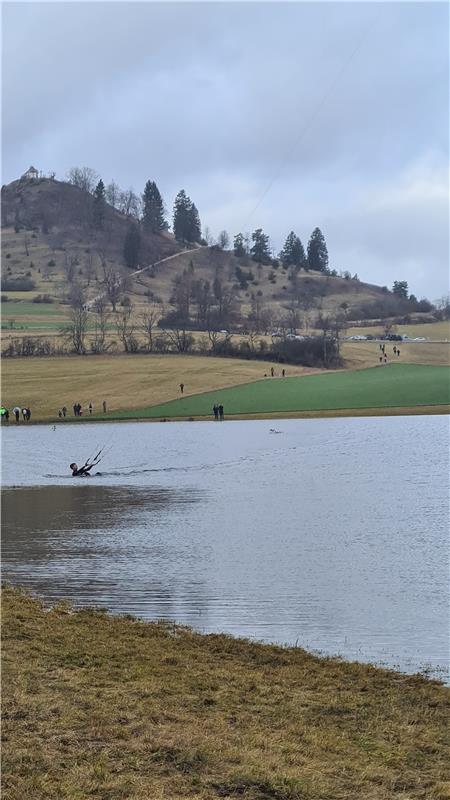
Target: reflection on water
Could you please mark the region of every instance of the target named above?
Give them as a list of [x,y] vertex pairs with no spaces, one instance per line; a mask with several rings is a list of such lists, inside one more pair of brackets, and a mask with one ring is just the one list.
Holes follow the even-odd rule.
[[[447,549],[448,487],[441,477],[448,474],[448,423],[445,417],[405,418],[277,421],[278,436],[269,434],[273,422],[93,425],[61,427],[55,432],[43,427],[3,431],[4,462],[2,524],[4,578],[27,586],[51,601],[63,597],[80,604],[95,604],[149,618],[170,618],[205,631],[221,630],[265,640],[293,644],[412,671],[429,666],[438,675],[448,662]],[[114,439],[114,456],[106,462],[101,474],[89,480],[74,480],[64,471],[69,460],[81,460],[92,448],[92,440]],[[46,469],[36,476],[34,453],[47,451]]]

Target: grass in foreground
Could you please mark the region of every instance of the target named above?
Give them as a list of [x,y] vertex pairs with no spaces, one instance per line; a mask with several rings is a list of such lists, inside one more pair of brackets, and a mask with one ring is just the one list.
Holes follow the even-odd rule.
[[269,378],[265,380],[214,392],[184,398],[165,404],[116,415],[130,418],[139,417],[146,418],[211,416],[213,403],[219,402],[223,403],[226,415],[265,414],[324,410],[405,407],[447,405],[450,401],[450,368],[417,365],[393,364],[374,369],[349,372],[342,372],[276,379]]
[[443,800],[450,797],[450,745],[447,725],[450,691],[440,684],[417,676],[410,677],[372,667],[312,656],[304,651],[257,644],[220,635],[204,636],[168,623],[149,624],[92,610],[72,611],[62,604],[46,613],[39,602],[9,587],[3,590],[3,800],[87,800],[131,800],[243,798],[250,800],[397,800]]

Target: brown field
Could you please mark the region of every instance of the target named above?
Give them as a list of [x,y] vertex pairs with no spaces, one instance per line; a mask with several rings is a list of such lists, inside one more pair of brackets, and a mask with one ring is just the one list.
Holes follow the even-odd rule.
[[241,798],[262,800],[443,800],[450,798],[449,690],[437,682],[336,659],[315,657],[298,648],[284,648],[247,642],[222,635],[205,636],[169,623],[146,623],[89,610],[73,611],[63,603],[49,610],[26,595],[7,588],[3,592],[3,714],[2,783],[4,800],[149,800]]
[[[394,332],[400,334],[405,334],[413,338],[418,336],[425,337],[432,340],[439,340],[450,341],[450,321],[439,321],[441,322],[410,324],[402,324],[394,325]],[[384,329],[382,325],[375,326],[355,327],[349,327],[346,333],[348,336],[358,334],[366,335],[369,334],[375,336],[384,334]]]
[[[440,342],[386,342],[386,351],[389,362],[438,365],[450,365],[450,343]],[[343,342],[341,350],[346,369],[359,369],[378,365],[380,353],[378,342],[363,341],[361,342]],[[394,345],[400,349],[400,357],[394,356],[393,349]]]
[[[175,355],[118,355],[120,356],[65,357],[4,359],[2,373],[2,402],[8,409],[17,404],[31,407],[33,418],[42,420],[57,417],[58,409],[66,404],[70,414],[73,403],[78,401],[85,407],[92,401],[95,411],[100,411],[103,399],[107,401],[108,411],[132,409],[162,403],[180,396],[179,383],[184,382],[186,395],[213,390],[261,379],[271,366],[268,362],[261,362],[197,356]],[[320,371],[304,367],[289,367],[289,375],[311,374]]]

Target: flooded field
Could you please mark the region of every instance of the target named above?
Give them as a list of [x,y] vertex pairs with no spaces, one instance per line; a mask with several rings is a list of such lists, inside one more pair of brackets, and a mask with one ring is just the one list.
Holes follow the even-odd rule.
[[[65,597],[77,604],[101,605],[113,611],[131,613],[150,619],[169,618],[207,632],[219,631],[341,655],[346,658],[385,664],[406,671],[425,670],[445,678],[448,662],[448,417],[415,417],[188,423],[89,424],[3,429],[3,578],[37,592],[50,602]],[[83,460],[104,443],[109,450],[92,479],[72,479],[68,463]]]

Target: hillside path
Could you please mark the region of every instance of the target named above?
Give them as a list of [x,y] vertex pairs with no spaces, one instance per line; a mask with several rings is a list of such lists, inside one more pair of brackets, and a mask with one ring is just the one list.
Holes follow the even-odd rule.
[[[191,249],[185,249],[185,250],[171,255],[138,269],[126,276],[132,278],[143,273],[149,269],[156,267],[163,263],[176,258],[187,253],[196,252]],[[107,296],[107,292],[105,291],[98,295],[87,303],[86,303],[84,307],[86,311],[91,312],[94,305],[101,299]],[[194,250],[208,249],[209,245],[200,245]],[[124,279],[122,278],[114,285],[120,286]]]

